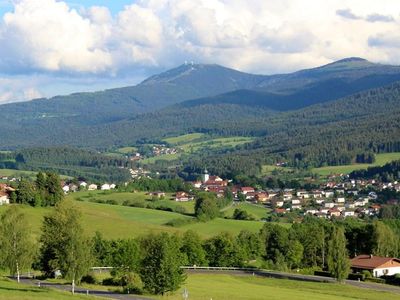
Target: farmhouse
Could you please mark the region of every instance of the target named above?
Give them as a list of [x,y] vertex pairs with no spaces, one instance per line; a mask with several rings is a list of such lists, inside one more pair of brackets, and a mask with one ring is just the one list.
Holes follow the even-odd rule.
[[175,201],[180,202],[184,202],[189,201],[195,199],[187,193],[185,192],[177,192],[175,196]]
[[15,191],[14,189],[5,184],[0,184],[0,205],[8,204],[10,203],[9,192]]
[[91,184],[88,186],[88,190],[91,191],[99,189],[97,188],[99,187],[95,184]]
[[395,274],[400,273],[400,259],[394,258],[374,256],[372,255],[359,255],[351,260],[351,269],[355,272],[360,272],[364,270],[369,270],[374,277],[380,277],[386,275],[390,276]]

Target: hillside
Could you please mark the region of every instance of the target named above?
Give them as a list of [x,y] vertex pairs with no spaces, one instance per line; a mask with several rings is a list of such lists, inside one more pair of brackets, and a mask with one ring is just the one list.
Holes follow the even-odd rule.
[[361,91],[382,86],[400,79],[400,67],[376,64],[357,58],[350,58],[320,67],[288,74],[267,76],[248,74],[216,65],[184,65],[149,78],[135,86],[109,90],[93,93],[81,93],[27,102],[2,105],[0,111],[0,149],[14,149],[23,147],[67,145],[105,150],[113,147],[131,145],[143,138],[157,138],[194,131],[216,133],[226,135],[265,135],[269,128],[257,125],[267,123],[269,118],[273,113],[298,109],[319,103],[330,101]]

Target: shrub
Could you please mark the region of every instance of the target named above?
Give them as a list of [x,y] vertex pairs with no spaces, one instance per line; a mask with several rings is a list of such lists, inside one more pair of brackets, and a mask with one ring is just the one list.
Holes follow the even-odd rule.
[[105,203],[107,204],[114,205],[118,205],[118,202],[116,200],[112,199],[108,200],[106,200]]
[[364,270],[360,273],[364,275],[364,278],[372,278],[372,276],[371,272],[367,270]]
[[365,278],[365,281],[377,283],[380,283],[384,284],[386,283],[385,279],[379,278]]
[[331,277],[332,277],[331,273],[326,271],[315,271],[314,274],[316,276]]
[[187,218],[189,219],[177,218],[179,219],[173,219],[164,224],[172,227],[178,227],[182,226],[195,222],[195,221],[196,220]]
[[120,280],[116,279],[113,277],[109,277],[104,279],[103,278],[102,285],[107,286],[119,286],[120,284]]
[[92,274],[88,274],[84,276],[83,276],[81,280],[81,282],[91,284],[96,284],[97,282],[97,281],[94,275]]

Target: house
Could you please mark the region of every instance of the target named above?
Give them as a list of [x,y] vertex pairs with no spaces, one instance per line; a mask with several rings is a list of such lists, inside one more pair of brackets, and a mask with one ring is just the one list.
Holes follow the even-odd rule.
[[185,192],[177,192],[175,196],[175,201],[180,202],[184,202],[189,201],[195,199],[187,193]]
[[9,196],[7,192],[2,190],[0,190],[0,205],[9,204],[10,202]]
[[241,190],[242,194],[246,195],[248,193],[254,193],[255,191],[256,190],[252,187],[242,187]]
[[352,259],[351,260],[351,268],[355,274],[356,273],[366,270],[370,271],[374,277],[380,277],[386,275],[388,276],[393,275],[400,273],[400,259],[387,257],[382,257],[370,255],[359,255]]
[[293,197],[292,193],[289,192],[285,192],[283,195],[283,200],[286,201],[290,201]]
[[325,202],[324,205],[325,208],[332,208],[336,205],[332,202]]
[[293,205],[297,205],[301,204],[301,200],[297,199],[293,199],[292,201],[291,199],[291,204]]
[[341,213],[343,217],[353,217],[355,216],[355,212],[352,210],[343,210]]
[[330,198],[330,197],[334,197],[334,191],[330,190],[325,191],[323,192],[325,196],[325,197]]
[[278,207],[278,208],[283,206],[284,205],[284,201],[280,200],[275,200],[272,202],[274,207]]
[[198,189],[201,188],[202,182],[200,181],[195,181],[193,182],[192,183],[193,187]]
[[166,193],[165,195],[165,192],[157,191],[156,192],[152,192],[146,193],[149,195],[153,197],[159,198],[164,197],[165,197]]
[[339,197],[336,199],[336,203],[345,203],[345,198],[343,197]]
[[269,193],[263,192],[260,192],[256,193],[256,194],[254,198],[257,202],[265,202],[269,199],[268,194]]
[[302,208],[301,204],[292,204],[291,206],[291,210],[293,210],[302,209]]
[[80,187],[85,188],[87,188],[87,184],[88,185],[85,181],[82,181],[79,183]]
[[301,198],[305,199],[310,197],[310,195],[307,191],[301,190],[299,191],[297,191],[296,196]]
[[101,186],[101,190],[110,190],[111,188],[112,187],[108,184],[106,183]]
[[285,214],[287,212],[286,209],[282,208],[276,208],[274,211],[274,213],[279,214]]
[[331,217],[339,217],[341,215],[341,211],[339,209],[335,208],[331,208],[330,210],[329,208],[328,215]]
[[70,191],[70,189],[69,185],[64,185],[62,188],[62,189],[65,195],[66,194]]
[[91,191],[99,189],[97,188],[99,187],[95,184],[91,184],[88,186],[88,190]]

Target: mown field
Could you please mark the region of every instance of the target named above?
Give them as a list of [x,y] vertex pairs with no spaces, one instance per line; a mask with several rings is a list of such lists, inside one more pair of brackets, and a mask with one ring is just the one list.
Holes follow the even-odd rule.
[[361,299],[373,300],[390,299],[400,299],[400,294],[389,293],[353,287],[343,284],[306,282],[281,279],[233,275],[223,275],[197,274],[188,276],[186,283],[180,290],[172,295],[156,298],[159,299],[174,300],[182,299],[182,294],[185,287],[189,294],[189,299],[198,300],[206,299],[227,300],[262,300],[266,299],[279,300],[311,300],[309,299],[328,300]]
[[239,209],[247,211],[247,212],[257,220],[262,220],[260,219],[266,218],[267,214],[272,210],[266,208],[262,205],[255,204],[249,203],[234,203],[236,204],[232,206],[227,209],[223,210],[224,215],[228,217],[232,217],[235,210],[235,209]]
[[51,289],[45,288],[40,288],[22,284],[17,283],[8,279],[0,277],[0,300],[52,300],[56,299],[59,300],[82,299],[98,299],[100,298],[80,295],[77,294],[75,296],[68,292],[59,291]]
[[24,176],[29,177],[35,177],[37,172],[29,171],[18,170],[10,169],[0,169],[0,177],[2,176],[6,176],[10,177],[14,176],[17,177]]
[[312,169],[312,172],[320,175],[325,176],[332,174],[348,174],[355,170],[363,169],[367,169],[368,167],[375,166],[381,166],[391,161],[400,159],[400,152],[395,152],[397,153],[389,153],[377,154],[376,157],[376,161],[372,164],[354,164],[350,165],[332,166],[317,168]]

